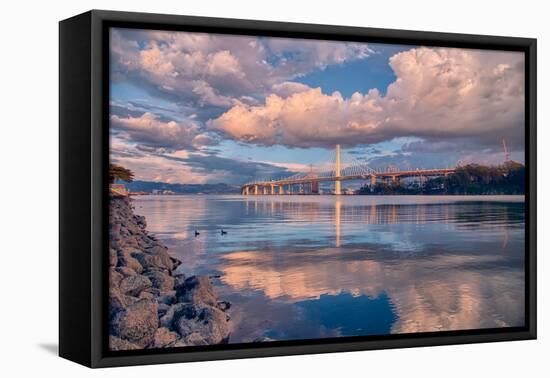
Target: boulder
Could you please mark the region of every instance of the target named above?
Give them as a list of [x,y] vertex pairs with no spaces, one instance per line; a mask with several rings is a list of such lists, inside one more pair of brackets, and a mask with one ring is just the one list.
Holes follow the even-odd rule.
[[219,301],[217,304],[217,306],[220,310],[225,311],[229,310],[231,306],[231,303],[228,301]]
[[115,287],[110,287],[109,292],[109,309],[110,319],[111,319],[117,314],[124,309],[126,305],[121,293],[119,289]]
[[175,287],[180,286],[183,284],[184,284],[186,277],[184,274],[180,273],[176,274],[173,275],[173,276],[175,280],[175,284],[174,285]]
[[110,233],[109,231],[110,243],[111,247],[116,251],[116,249],[120,248],[120,243],[121,239],[120,230],[121,226],[119,222],[117,220],[111,219],[110,222]]
[[113,287],[119,287],[121,280],[124,278],[123,275],[116,271],[116,270],[112,268],[110,269],[109,278],[110,286]]
[[164,270],[168,271],[168,268],[163,265],[162,261],[155,256],[147,253],[137,252],[132,254],[132,255],[139,263],[145,270]]
[[116,268],[116,271],[122,275],[124,277],[132,276],[137,274],[137,272],[131,268],[130,268],[126,266],[121,266]]
[[163,317],[171,307],[170,305],[164,303],[158,302],[158,298],[157,300],[158,304],[158,313],[159,319]]
[[147,271],[144,275],[149,278],[152,283],[153,287],[159,289],[160,293],[170,291],[174,289],[175,279],[167,273],[157,270]]
[[175,343],[179,340],[179,335],[175,332],[170,331],[167,327],[160,327],[155,331],[154,336],[152,343],[147,347],[152,348],[158,348],[173,347]]
[[154,262],[158,268],[165,269],[171,272],[175,267],[174,259],[170,257],[167,247],[159,244],[155,244],[150,248],[146,249],[146,253],[153,257]]
[[110,335],[112,336],[109,336],[109,345],[110,349],[114,351],[125,350],[133,350],[140,349],[140,347],[139,346],[128,341],[122,339],[118,337],[114,336]]
[[118,250],[117,254],[118,258],[118,267],[128,267],[134,270],[135,272],[140,273],[143,271],[143,267],[135,256],[136,253],[140,253],[135,248],[131,247],[125,247],[122,249]]
[[218,300],[211,282],[207,276],[192,276],[187,279],[180,285],[176,287],[176,294],[180,302],[201,303],[216,307]]
[[109,249],[110,253],[110,266],[112,267],[116,267],[118,262],[118,259],[116,250],[113,248],[111,248]]
[[179,310],[175,311],[172,322],[172,326],[179,334],[186,343],[189,343],[188,338],[192,336],[197,339],[199,335],[204,341],[208,345],[224,343],[228,342],[231,331],[230,324],[226,315],[222,310],[212,306],[206,306],[195,304],[184,304]]
[[174,315],[186,305],[183,303],[176,303],[168,308],[164,314],[160,317],[159,322],[160,326],[162,327],[166,327],[170,329],[173,329],[173,323]]
[[136,215],[135,214],[134,218],[136,222],[136,223],[141,229],[145,229],[146,227],[146,220],[144,216]]
[[144,291],[146,291],[153,294],[156,297],[160,296],[161,294],[160,290],[156,288],[152,287],[149,288]]
[[111,322],[111,334],[143,348],[152,342],[156,331],[159,325],[159,321],[157,313],[159,307],[155,299],[141,299],[130,305],[118,313]]
[[125,224],[126,228],[126,229],[129,235],[138,235],[142,232],[143,232],[142,230],[137,223],[133,222],[128,222]]
[[146,277],[142,275],[132,275],[134,276],[129,276],[123,279],[120,283],[120,290],[122,294],[134,296],[139,296],[142,291],[151,287],[152,285],[151,281]]
[[138,236],[126,236],[121,240],[120,244],[122,248],[130,248],[134,250],[140,250],[140,245],[138,240]]
[[180,260],[173,257],[170,257],[170,259],[172,263],[172,270],[174,270],[183,263]]
[[117,314],[128,306],[136,302],[137,298],[130,296],[122,294],[119,288],[115,287],[110,287],[109,292],[109,305],[110,317],[113,318]]
[[142,298],[153,299],[155,298],[155,295],[152,293],[145,291],[143,291],[139,294],[138,298]]
[[208,345],[206,341],[198,332],[195,332],[185,337],[186,338],[182,341],[186,344],[184,345],[193,346]]
[[160,243],[155,243],[152,247],[148,248],[146,252],[150,254],[157,255],[168,253],[168,248],[163,245],[159,244]]
[[157,299],[158,302],[161,303],[168,305],[171,305],[175,303],[176,301],[175,291],[167,291],[169,292],[164,292],[163,295],[159,296]]
[[145,232],[143,234],[138,237],[137,236],[137,241],[141,248],[146,249],[151,247],[156,243],[156,239],[153,238]]

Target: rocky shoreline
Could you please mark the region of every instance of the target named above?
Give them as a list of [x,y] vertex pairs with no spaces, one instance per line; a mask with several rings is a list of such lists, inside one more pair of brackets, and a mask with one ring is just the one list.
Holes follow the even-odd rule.
[[229,302],[219,301],[209,277],[205,276],[195,276],[187,277],[174,271],[182,263],[170,255],[166,246],[146,231],[146,222],[144,217],[134,214],[130,198],[112,195],[110,201],[110,278],[109,297],[110,308],[109,345],[111,350],[126,350],[219,344],[228,342],[232,327],[232,323],[227,312],[230,306]]

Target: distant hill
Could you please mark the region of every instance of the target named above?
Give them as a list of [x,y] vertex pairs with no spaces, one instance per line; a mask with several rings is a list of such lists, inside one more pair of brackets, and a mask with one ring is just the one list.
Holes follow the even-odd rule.
[[240,193],[240,187],[235,185],[229,185],[224,183],[208,184],[174,184],[158,182],[142,181],[137,180],[130,183],[124,183],[127,189],[133,192],[152,192],[153,190],[157,190],[161,191],[168,190],[178,194],[236,194]]

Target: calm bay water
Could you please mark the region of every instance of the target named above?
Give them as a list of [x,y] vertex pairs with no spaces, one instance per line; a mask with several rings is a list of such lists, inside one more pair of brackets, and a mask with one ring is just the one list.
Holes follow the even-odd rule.
[[[146,217],[149,231],[165,242],[173,255],[184,262],[180,268],[183,273],[220,275],[214,281],[220,298],[232,302],[231,314],[235,327],[229,342],[246,342],[265,337],[280,340],[356,335],[364,335],[519,326],[524,324],[524,257],[525,225],[523,196],[286,196],[187,195],[183,196],[141,196],[135,198],[135,212]],[[222,227],[228,234],[221,235]]]

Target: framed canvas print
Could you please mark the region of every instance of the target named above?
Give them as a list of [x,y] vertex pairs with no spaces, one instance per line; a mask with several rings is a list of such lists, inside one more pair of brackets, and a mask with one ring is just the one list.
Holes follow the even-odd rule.
[[92,11],[60,22],[60,356],[91,367],[144,364],[528,339],[536,338],[535,172],[536,40],[531,39],[101,11]]

